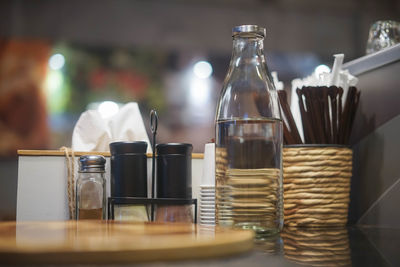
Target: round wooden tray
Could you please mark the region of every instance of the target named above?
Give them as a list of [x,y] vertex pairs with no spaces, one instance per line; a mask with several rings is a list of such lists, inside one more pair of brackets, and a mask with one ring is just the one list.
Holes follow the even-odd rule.
[[235,254],[250,250],[253,246],[253,233],[249,231],[200,226],[193,224],[184,224],[134,223],[87,221],[65,221],[61,222],[0,222],[0,262],[7,263],[125,263],[207,258]]

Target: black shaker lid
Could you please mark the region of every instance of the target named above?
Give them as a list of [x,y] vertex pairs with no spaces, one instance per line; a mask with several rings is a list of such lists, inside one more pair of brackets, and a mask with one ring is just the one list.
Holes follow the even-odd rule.
[[157,144],[156,147],[156,151],[158,155],[173,154],[183,154],[181,155],[191,154],[193,148],[192,144],[186,143],[167,143],[163,144]]
[[120,141],[122,142],[114,142],[109,144],[110,150],[111,155],[128,154],[142,154],[146,153],[147,147],[147,142],[142,141],[128,142]]

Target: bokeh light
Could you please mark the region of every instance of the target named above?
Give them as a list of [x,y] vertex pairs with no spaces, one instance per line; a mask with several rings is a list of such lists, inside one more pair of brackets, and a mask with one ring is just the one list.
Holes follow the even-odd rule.
[[118,113],[119,109],[119,108],[118,104],[112,101],[104,101],[99,105],[97,109],[100,114],[104,119],[109,118],[113,116]]
[[206,61],[199,61],[194,65],[193,70],[194,73],[198,78],[205,79],[210,77],[213,71],[213,69],[210,63]]
[[52,55],[49,60],[49,67],[53,70],[59,70],[63,68],[65,64],[65,58],[62,54],[58,53],[53,55]]

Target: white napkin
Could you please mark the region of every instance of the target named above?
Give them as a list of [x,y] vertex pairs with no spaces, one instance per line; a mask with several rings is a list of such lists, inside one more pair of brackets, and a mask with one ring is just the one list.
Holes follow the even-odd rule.
[[143,120],[137,103],[131,102],[121,107],[117,114],[109,118],[102,118],[100,114],[97,110],[91,110],[83,112],[80,117],[75,126],[72,137],[72,149],[78,151],[109,151],[109,143],[117,141],[144,141],[148,143],[147,153],[152,153],[151,145],[143,122]]

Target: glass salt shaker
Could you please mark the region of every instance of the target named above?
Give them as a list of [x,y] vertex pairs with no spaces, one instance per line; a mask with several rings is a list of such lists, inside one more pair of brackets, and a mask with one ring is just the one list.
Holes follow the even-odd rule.
[[98,155],[84,155],[86,156],[81,156],[79,160],[80,164],[79,176],[76,183],[76,220],[87,219],[93,219],[97,220],[106,219],[106,181],[104,176],[106,159],[102,156]]
[[216,126],[216,149],[215,153],[216,183],[216,224],[223,226],[229,226],[254,230],[257,235],[272,234],[279,232],[283,225],[282,172],[282,122],[280,118],[277,94],[268,71],[264,53],[263,43],[266,32],[265,28],[254,25],[244,25],[233,28],[233,51],[228,71],[217,107],[215,126]]

